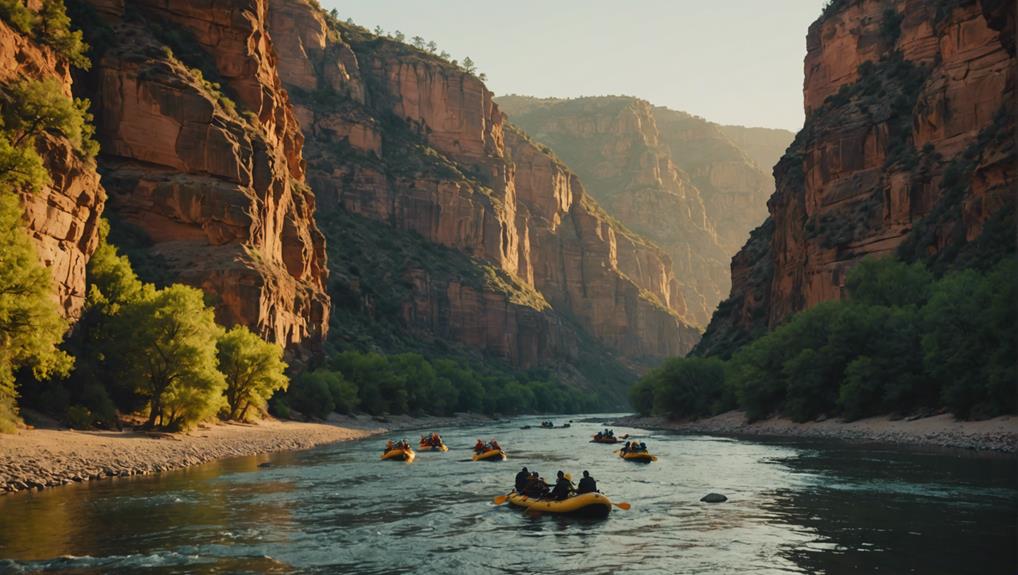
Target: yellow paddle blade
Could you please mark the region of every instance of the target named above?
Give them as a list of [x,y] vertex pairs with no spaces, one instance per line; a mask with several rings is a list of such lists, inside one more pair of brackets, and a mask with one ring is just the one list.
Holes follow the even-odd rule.
[[657,456],[651,456],[651,460],[655,462],[659,460],[658,459]]
[[498,496],[493,500],[495,505],[501,505],[505,503],[508,499],[508,495],[501,495],[503,496]]
[[619,503],[614,503],[616,506],[623,510],[628,510],[631,508],[631,504],[627,502],[623,502]]

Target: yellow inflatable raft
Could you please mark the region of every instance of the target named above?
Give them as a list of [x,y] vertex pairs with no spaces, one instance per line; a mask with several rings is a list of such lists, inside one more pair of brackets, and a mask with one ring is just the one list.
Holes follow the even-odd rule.
[[419,446],[419,451],[427,451],[448,452],[448,447],[444,443],[437,446],[421,443]]
[[508,457],[507,453],[500,449],[494,449],[483,452],[474,454],[472,458],[473,461],[503,461],[509,458]]
[[385,460],[404,461],[411,464],[415,458],[415,452],[411,449],[393,449],[387,451],[382,454],[381,459]]
[[556,513],[587,517],[607,517],[611,511],[612,501],[604,495],[599,493],[587,493],[573,496],[561,501],[531,498],[514,492],[508,496],[508,502],[515,506],[545,513]]
[[622,440],[614,437],[606,437],[602,436],[600,437],[594,436],[590,442],[594,443],[613,444],[618,443]]
[[624,460],[642,463],[649,463],[657,460],[657,457],[645,451],[643,452],[636,452],[620,453],[620,455]]

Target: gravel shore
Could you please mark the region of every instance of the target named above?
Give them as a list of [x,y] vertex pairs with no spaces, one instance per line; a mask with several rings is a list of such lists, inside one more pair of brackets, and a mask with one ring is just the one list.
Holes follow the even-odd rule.
[[912,419],[891,419],[887,417],[877,417],[847,422],[835,419],[803,423],[798,423],[782,418],[774,418],[747,424],[744,412],[730,411],[711,418],[688,421],[671,421],[658,417],[629,416],[615,419],[613,424],[684,432],[736,436],[826,438],[860,442],[872,442],[907,445],[945,447],[1008,453],[1018,453],[1018,416],[1004,416],[982,421],[960,421],[948,414]]
[[15,434],[0,434],[0,494],[51,487],[100,479],[152,474],[201,464],[220,458],[254,455],[279,451],[306,449],[317,445],[404,430],[471,424],[491,419],[472,415],[441,418],[413,418],[405,415],[386,418],[334,416],[324,423],[313,423],[267,420],[254,424],[223,423],[203,426],[186,433],[154,433],[139,431],[78,431],[66,429],[23,429]]

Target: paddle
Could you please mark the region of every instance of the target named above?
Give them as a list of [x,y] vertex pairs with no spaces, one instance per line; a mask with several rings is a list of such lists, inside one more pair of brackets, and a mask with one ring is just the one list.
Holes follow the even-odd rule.
[[496,506],[501,505],[508,501],[509,495],[509,494],[501,496],[497,496],[493,501]]
[[613,501],[613,504],[623,510],[628,510],[631,508],[631,504],[627,502],[614,503]]

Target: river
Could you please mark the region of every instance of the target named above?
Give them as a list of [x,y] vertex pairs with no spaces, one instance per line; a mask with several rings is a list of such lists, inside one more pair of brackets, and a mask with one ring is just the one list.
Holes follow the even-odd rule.
[[[487,427],[440,430],[451,448],[449,453],[420,453],[413,464],[379,461],[381,438],[341,443],[306,451],[226,460],[159,476],[96,482],[0,498],[0,573],[447,573],[829,573],[1014,574],[1018,478],[1014,457],[805,440],[747,440],[619,428],[615,432],[637,434],[660,459],[649,466],[626,462],[613,455],[614,447],[588,442],[598,424],[575,422],[570,429],[519,429],[541,418],[523,418]],[[550,516],[530,517],[506,505],[494,506],[491,499],[507,492],[522,464],[550,479],[561,468],[577,478],[585,468],[613,500],[630,502],[630,511],[615,509],[606,520],[582,520]],[[503,463],[470,462],[470,448],[476,438],[495,436],[511,456]],[[712,490],[729,496],[729,502],[711,505],[698,500]]]

